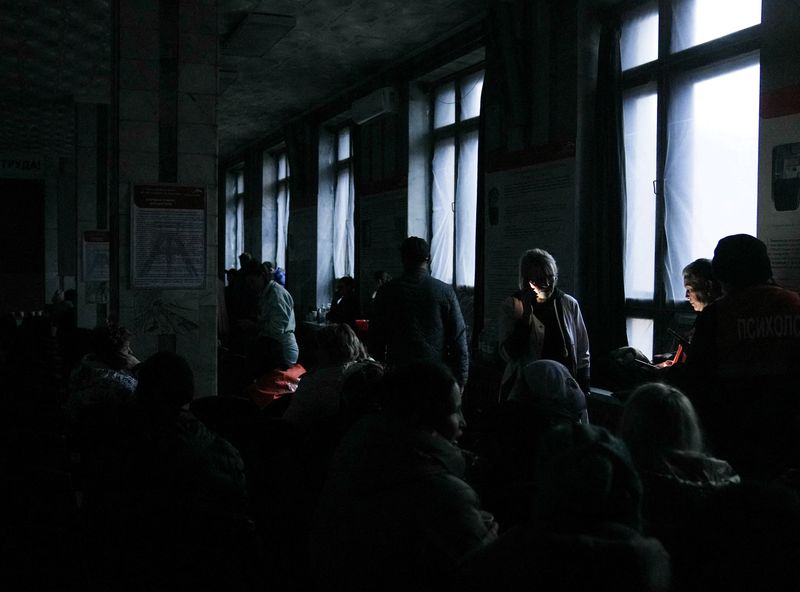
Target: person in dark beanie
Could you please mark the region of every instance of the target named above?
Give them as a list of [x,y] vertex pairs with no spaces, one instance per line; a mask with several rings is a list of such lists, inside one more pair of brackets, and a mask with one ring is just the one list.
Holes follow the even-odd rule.
[[739,234],[722,238],[715,249],[712,264],[714,275],[722,286],[723,296],[706,307],[698,316],[681,383],[697,408],[716,448],[744,477],[751,468],[759,473],[747,475],[769,477],[796,460],[800,451],[793,426],[800,409],[795,385],[800,377],[800,295],[775,284],[766,245],[754,236]]
[[404,273],[379,288],[374,303],[374,314],[370,324],[370,354],[376,359],[397,367],[417,361],[441,362],[449,367],[461,387],[467,382],[469,364],[465,323],[455,292],[451,286],[432,277],[429,268],[431,258],[428,243],[420,237],[407,237],[401,245],[401,257]]

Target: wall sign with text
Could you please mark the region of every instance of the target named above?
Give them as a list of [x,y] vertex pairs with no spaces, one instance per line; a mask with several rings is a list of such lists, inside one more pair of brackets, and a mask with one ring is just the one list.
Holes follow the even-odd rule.
[[131,211],[131,283],[133,288],[163,288],[184,289],[205,288],[206,248],[206,192],[204,187],[198,187],[167,184],[133,185]]

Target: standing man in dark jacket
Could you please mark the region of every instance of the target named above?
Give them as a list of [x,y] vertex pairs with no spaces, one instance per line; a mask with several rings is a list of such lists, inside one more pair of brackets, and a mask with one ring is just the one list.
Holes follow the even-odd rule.
[[374,316],[370,325],[370,353],[377,359],[395,366],[401,366],[416,361],[430,361],[444,363],[449,367],[461,387],[467,382],[469,361],[464,320],[453,287],[430,276],[430,251],[426,241],[418,237],[407,237],[401,245],[401,255],[404,271],[402,275],[384,285],[378,290],[375,300]]

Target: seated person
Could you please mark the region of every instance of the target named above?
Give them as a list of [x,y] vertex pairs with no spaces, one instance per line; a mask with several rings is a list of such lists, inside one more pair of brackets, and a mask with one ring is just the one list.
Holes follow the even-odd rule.
[[543,437],[537,457],[536,492],[531,501],[533,509],[530,521],[503,534],[493,543],[467,557],[463,563],[459,590],[488,590],[509,591],[523,589],[557,591],[589,590],[640,591],[668,591],[670,580],[669,556],[658,540],[641,536],[640,509],[642,486],[625,445],[605,429],[585,424],[565,424],[553,429]]
[[542,436],[556,425],[587,422],[586,399],[577,383],[563,364],[550,360],[537,360],[527,365],[517,383],[510,392],[509,399],[492,409],[483,417],[473,449],[477,456],[474,478],[474,484],[487,508],[491,510],[505,528],[523,523],[529,518],[534,487],[537,454]]
[[476,493],[462,479],[466,463],[454,443],[465,425],[460,412],[460,390],[454,377],[445,366],[434,362],[417,362],[385,376],[381,413],[364,416],[346,435],[333,460],[312,531],[311,562],[315,580],[327,590],[439,590],[449,586],[449,579],[462,556],[493,539],[495,531],[481,513]]
[[318,365],[302,377],[295,393],[291,395],[289,406],[283,416],[285,420],[309,430],[337,419],[340,407],[339,392],[342,380],[347,370],[352,364],[368,359],[365,348],[351,328],[345,324],[335,324],[324,327],[316,333]]
[[83,357],[79,365],[71,374],[68,387],[69,393],[66,408],[68,418],[73,421],[79,421],[83,410],[88,406],[100,404],[111,405],[127,404],[133,402],[133,396],[137,383],[134,369],[140,362],[133,354],[130,347],[132,335],[125,327],[109,324],[93,329],[91,336],[91,352]]
[[620,435],[628,447],[642,479],[644,488],[643,509],[645,532],[658,538],[670,549],[673,544],[678,545],[682,542],[681,536],[693,511],[714,491],[740,482],[740,478],[727,462],[714,458],[706,453],[704,439],[696,412],[688,398],[676,388],[664,384],[650,383],[637,387],[626,403],[620,427]]
[[236,586],[244,572],[237,556],[245,557],[241,546],[249,529],[246,508],[244,466],[239,453],[228,441],[206,428],[186,407],[194,396],[193,372],[184,358],[171,352],[157,352],[141,365],[136,395],[139,413],[127,492],[133,499],[132,523],[124,535],[130,540],[132,556],[128,559],[135,563],[141,589],[181,589],[188,585],[204,589],[210,586]]
[[344,276],[336,280],[334,296],[331,303],[330,309],[326,315],[327,321],[335,323],[345,323],[355,330],[356,326],[355,322],[359,317],[359,302],[354,279],[350,276]]
[[[683,362],[686,358],[686,349],[690,343],[694,330],[693,325],[687,336],[682,336],[670,329],[669,330],[679,341],[675,352],[669,355],[668,359],[658,363],[652,362],[640,351],[632,347],[624,347],[616,349],[610,354],[616,368],[627,375],[625,379],[636,384],[654,379],[658,375],[658,371]],[[700,258],[688,264],[682,271],[686,299],[694,311],[698,313],[721,295],[721,287],[718,281],[714,278],[711,259]]]
[[721,286],[714,276],[711,259],[701,258],[692,262],[685,267],[682,272],[686,298],[693,310],[699,313],[709,304],[721,296]]

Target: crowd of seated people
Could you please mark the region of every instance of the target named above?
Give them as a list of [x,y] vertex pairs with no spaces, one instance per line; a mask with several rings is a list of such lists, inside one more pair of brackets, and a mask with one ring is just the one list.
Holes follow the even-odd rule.
[[[8,381],[3,400],[3,485],[15,498],[3,508],[6,581],[24,580],[30,589],[137,590],[209,589],[256,590],[434,590],[598,589],[669,591],[787,589],[784,583],[800,581],[800,490],[792,455],[762,458],[758,431],[745,432],[752,453],[741,458],[718,424],[707,438],[701,426],[715,417],[702,395],[720,396],[690,374],[675,373],[675,384],[645,383],[627,398],[619,427],[597,425],[588,397],[568,368],[553,359],[525,363],[506,398],[478,416],[463,417],[462,398],[470,395],[447,365],[428,359],[391,367],[374,360],[348,324],[332,324],[318,333],[317,361],[279,405],[258,406],[243,392],[195,399],[194,371],[177,353],[159,352],[140,362],[131,352],[131,333],[112,324],[93,331],[90,351],[63,377],[64,395],[52,397],[49,414],[18,412],[31,401],[24,380]],[[717,343],[718,329],[749,291],[787,316],[796,299],[766,282],[731,289],[701,312],[695,336],[711,356],[712,345],[733,355],[754,344]],[[19,362],[22,325],[2,324],[3,377],[31,370]],[[727,378],[724,358],[692,360],[689,350],[688,372],[696,363]],[[780,384],[762,368],[755,373],[768,385]],[[720,278],[727,279],[725,264],[719,261]],[[752,470],[762,460],[770,472]],[[53,332],[35,329],[42,340]],[[754,331],[747,339],[767,339]]]

